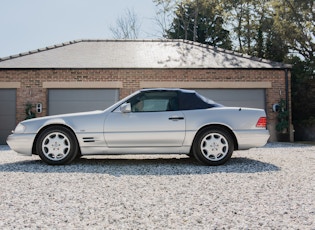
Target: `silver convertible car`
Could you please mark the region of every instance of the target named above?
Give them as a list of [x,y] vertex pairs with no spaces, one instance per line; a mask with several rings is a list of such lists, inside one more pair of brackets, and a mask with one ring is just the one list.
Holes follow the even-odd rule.
[[41,159],[48,164],[55,165],[66,164],[83,155],[110,154],[186,154],[195,158],[202,163],[208,165],[221,165],[230,159],[234,150],[243,150],[251,148],[265,146],[270,134],[266,128],[266,115],[264,110],[258,109],[225,107],[200,95],[195,91],[179,89],[145,89],[136,92],[111,106],[103,111],[98,111],[50,116],[23,121],[19,123],[11,135],[7,137],[7,142],[11,149],[19,153],[29,155],[38,154]]

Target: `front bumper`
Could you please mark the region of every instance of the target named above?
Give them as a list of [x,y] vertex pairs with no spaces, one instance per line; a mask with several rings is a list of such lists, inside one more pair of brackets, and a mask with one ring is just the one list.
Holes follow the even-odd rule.
[[18,134],[14,133],[14,134],[9,135],[7,139],[7,143],[11,149],[18,153],[31,156],[32,155],[32,151],[33,143],[35,138],[35,134]]

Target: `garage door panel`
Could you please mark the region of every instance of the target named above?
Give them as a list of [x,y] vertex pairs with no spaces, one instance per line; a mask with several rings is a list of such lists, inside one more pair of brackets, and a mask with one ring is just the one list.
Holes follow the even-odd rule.
[[96,110],[103,110],[105,109],[117,101],[119,96],[117,89],[50,89],[49,92],[49,115],[78,112],[82,112]]
[[242,107],[246,107],[255,108],[265,109],[265,90],[263,89],[197,89],[198,92],[204,96],[217,102],[226,106]]
[[114,89],[88,89],[60,90],[56,89],[54,90],[50,90],[50,96],[52,100],[67,100],[69,101],[82,100],[80,99],[93,101],[98,99],[99,100],[105,100],[109,98],[112,100],[113,95],[118,91]]
[[5,129],[10,131],[15,128],[15,115],[11,115],[13,114],[9,115],[0,115],[1,125],[1,129]]
[[0,102],[5,101],[12,100],[14,96],[15,99],[16,90],[14,89],[0,89]]
[[87,101],[84,102],[80,101],[64,101],[61,103],[60,103],[57,101],[56,100],[54,104],[53,101],[50,101],[49,111],[53,113],[54,111],[58,111],[61,113],[67,113],[82,112],[96,110],[103,110],[107,107],[104,107],[104,102],[102,102],[90,101],[90,103],[86,103]]
[[[1,109],[2,111],[0,113],[1,115],[0,116],[4,115],[7,116],[11,116],[13,115],[14,117],[14,121],[15,119],[15,110],[16,104],[15,106],[15,101],[9,101],[3,102],[5,101],[0,101]],[[0,120],[3,121],[5,120]],[[13,114],[14,112],[14,116]]]
[[0,132],[0,143],[1,145],[5,145],[6,143],[6,139],[9,134],[7,135],[6,133],[8,132],[4,130]]
[[16,120],[15,122],[16,116],[16,90],[14,89],[0,89],[0,109],[1,107],[0,114],[0,144],[6,144],[6,140],[7,136],[11,133],[11,130],[13,130],[15,126]]

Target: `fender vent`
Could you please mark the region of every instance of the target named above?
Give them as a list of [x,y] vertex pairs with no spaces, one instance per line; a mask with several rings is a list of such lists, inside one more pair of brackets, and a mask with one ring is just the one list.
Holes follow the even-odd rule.
[[95,142],[95,141],[94,137],[84,137],[83,140],[83,142],[87,143],[90,142]]

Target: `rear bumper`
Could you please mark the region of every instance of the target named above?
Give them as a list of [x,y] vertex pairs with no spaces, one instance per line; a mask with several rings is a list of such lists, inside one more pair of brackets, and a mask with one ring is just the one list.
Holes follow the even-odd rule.
[[26,155],[32,155],[32,151],[33,143],[35,138],[35,134],[10,134],[7,139],[7,143],[11,149],[18,153]]
[[254,130],[236,131],[235,133],[238,143],[238,149],[240,150],[244,150],[256,147],[260,147],[264,146],[267,142],[270,136],[269,131],[264,129],[256,129],[258,130]]

